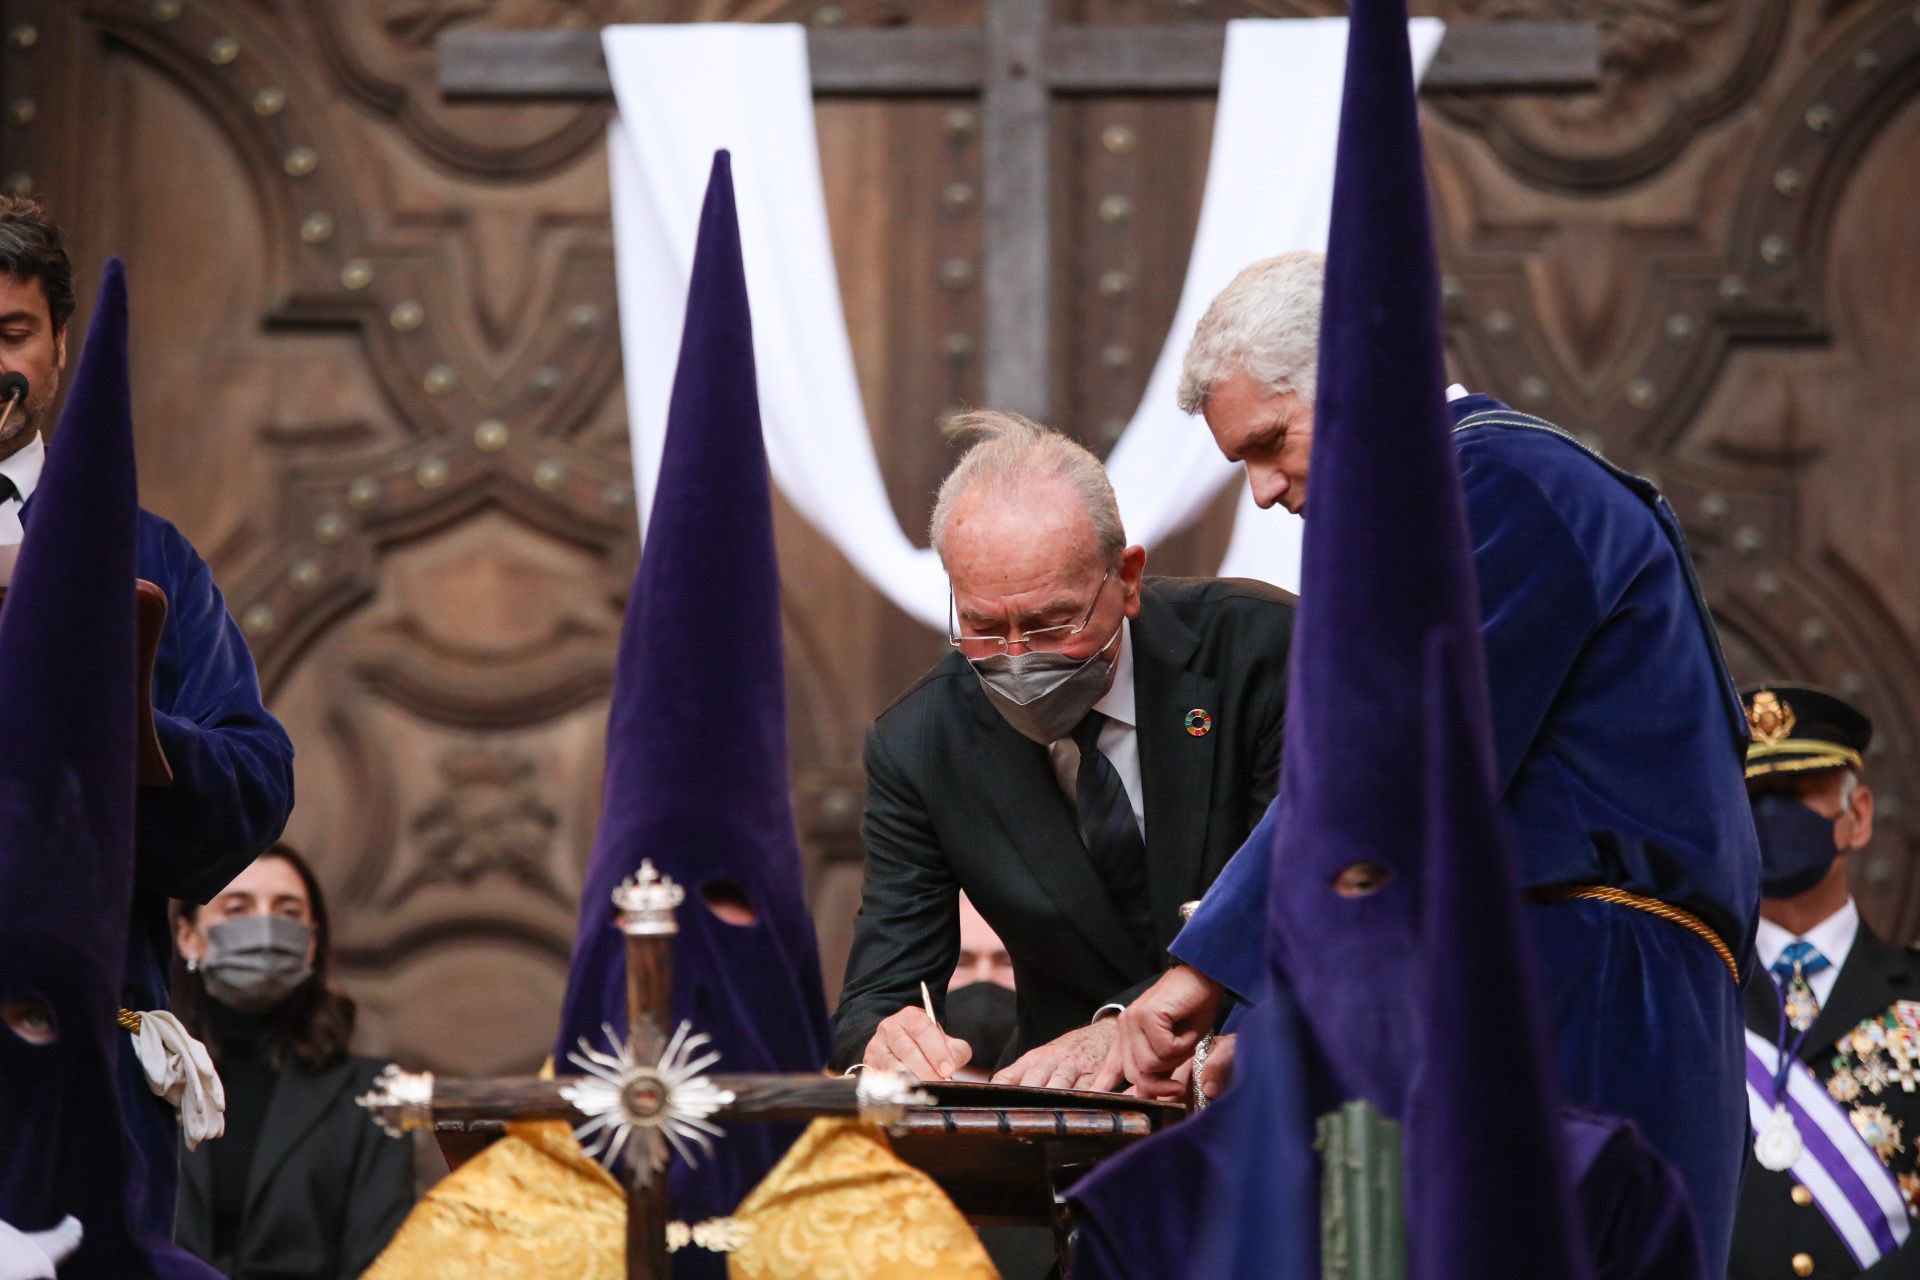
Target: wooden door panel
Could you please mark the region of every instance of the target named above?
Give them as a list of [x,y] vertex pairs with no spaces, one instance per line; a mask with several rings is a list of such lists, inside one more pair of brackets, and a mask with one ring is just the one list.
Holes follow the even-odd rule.
[[[432,89],[432,37],[456,24],[544,25],[697,18],[948,25],[976,20],[977,4],[739,0],[360,0],[308,5],[247,0],[8,0],[0,5],[0,185],[42,191],[68,226],[86,296],[108,251],[130,259],[143,496],[209,555],[299,751],[299,805],[291,828],[334,895],[344,980],[366,1007],[365,1043],[441,1071],[519,1070],[547,1050],[598,799],[605,707],[620,616],[636,553],[616,326],[601,107],[449,105]],[[1453,367],[1464,380],[1558,421],[1666,487],[1687,528],[1737,673],[1813,677],[1860,699],[1881,728],[1869,768],[1881,799],[1876,842],[1853,870],[1868,917],[1900,937],[1920,926],[1920,568],[1920,434],[1914,428],[1919,356],[1920,30],[1907,0],[1646,0],[1601,8],[1607,75],[1594,95],[1430,101],[1426,121]],[[834,240],[859,377],[895,516],[918,539],[953,451],[938,425],[981,394],[979,117],[964,100],[828,102],[817,112]],[[1139,396],[1181,284],[1207,161],[1211,105],[1189,99],[1115,97],[1054,106],[1054,398],[1062,427],[1102,449]],[[796,802],[829,987],[837,987],[859,891],[860,750],[866,723],[944,649],[857,577],[830,545],[776,498]],[[1334,11],[1317,0],[1057,0],[1057,19],[1115,24]],[[1206,572],[1225,546],[1231,494],[1194,531],[1153,550],[1156,570]],[[1567,0],[1456,0],[1422,7],[1455,19],[1592,14]]]

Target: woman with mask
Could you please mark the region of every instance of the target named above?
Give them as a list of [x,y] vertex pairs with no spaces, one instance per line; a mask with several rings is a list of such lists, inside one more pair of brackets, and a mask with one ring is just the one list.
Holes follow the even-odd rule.
[[226,1135],[183,1154],[176,1239],[234,1280],[349,1280],[368,1268],[402,1221],[415,1198],[411,1144],[386,1137],[355,1103],[384,1063],[348,1055],[356,1005],[327,983],[330,938],[325,904],[312,870],[292,848],[276,843],[204,906],[183,905],[175,921],[174,1011],[211,1052],[226,1092]]

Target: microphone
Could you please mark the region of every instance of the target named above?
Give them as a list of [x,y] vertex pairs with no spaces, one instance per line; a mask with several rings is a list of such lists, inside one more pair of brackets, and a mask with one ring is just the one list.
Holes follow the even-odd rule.
[[16,371],[10,371],[0,375],[0,401],[4,401],[4,408],[0,410],[0,433],[4,431],[14,409],[25,402],[30,390],[28,379],[22,374]]

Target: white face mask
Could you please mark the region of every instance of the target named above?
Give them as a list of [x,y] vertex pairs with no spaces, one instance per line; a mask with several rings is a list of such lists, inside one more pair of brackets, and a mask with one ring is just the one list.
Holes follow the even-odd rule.
[[1119,633],[1119,626],[1100,649],[1084,660],[1055,652],[1001,653],[985,658],[969,660],[990,702],[1011,727],[1043,747],[1068,736],[1111,686],[1113,662],[1104,655]]

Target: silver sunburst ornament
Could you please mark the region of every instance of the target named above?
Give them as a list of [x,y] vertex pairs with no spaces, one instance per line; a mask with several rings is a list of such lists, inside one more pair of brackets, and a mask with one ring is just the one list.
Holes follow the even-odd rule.
[[597,1050],[583,1036],[567,1059],[587,1074],[560,1089],[561,1096],[589,1118],[574,1131],[587,1154],[614,1164],[633,1142],[637,1147],[633,1165],[643,1184],[667,1163],[669,1146],[692,1166],[699,1163],[693,1148],[711,1155],[711,1140],[724,1132],[708,1118],[736,1099],[732,1092],[718,1088],[701,1074],[721,1058],[715,1051],[695,1057],[711,1040],[706,1034],[693,1034],[689,1023],[681,1022],[655,1065],[637,1060],[629,1046],[602,1024],[612,1052]]

